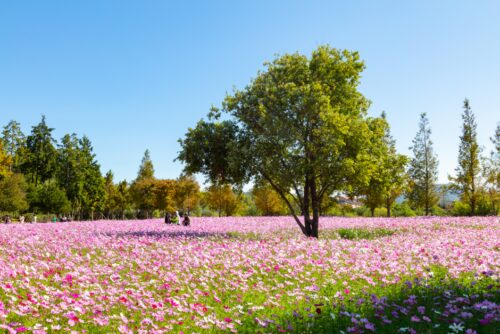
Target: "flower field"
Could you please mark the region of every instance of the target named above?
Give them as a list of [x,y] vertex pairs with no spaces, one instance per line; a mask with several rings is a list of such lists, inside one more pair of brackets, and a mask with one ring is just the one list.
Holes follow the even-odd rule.
[[47,224],[0,225],[0,332],[11,333],[218,333],[222,332],[261,333],[496,333],[500,318],[500,302],[498,274],[500,262],[500,226],[498,217],[478,218],[323,218],[320,222],[320,240],[304,238],[290,217],[195,218],[190,227],[166,225],[159,220],[78,222]]

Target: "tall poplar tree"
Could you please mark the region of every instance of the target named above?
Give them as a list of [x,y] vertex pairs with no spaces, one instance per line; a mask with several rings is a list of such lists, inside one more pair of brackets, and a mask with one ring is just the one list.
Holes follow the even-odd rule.
[[373,160],[372,165],[375,171],[371,174],[369,182],[361,185],[360,194],[364,196],[364,203],[370,210],[372,216],[375,216],[375,209],[383,204],[387,210],[387,216],[391,217],[391,209],[396,199],[404,190],[406,186],[406,167],[408,160],[407,156],[396,153],[395,141],[391,135],[385,112],[383,112],[380,118],[373,119],[371,123],[372,131],[380,131],[382,135],[373,137],[371,156]]
[[[382,173],[384,181],[383,194],[384,205],[386,206],[387,217],[391,217],[391,208],[398,197],[403,193],[407,186],[407,182],[406,167],[409,160],[407,156],[397,153],[396,148],[396,140],[391,136],[389,124],[387,127],[383,139],[384,145],[387,151],[386,154],[383,158],[384,167]],[[383,112],[381,118],[386,120],[385,112]]]
[[67,196],[71,203],[73,213],[79,212],[81,208],[81,199],[84,181],[84,174],[81,167],[82,167],[80,156],[79,140],[75,133],[71,135],[67,134],[60,140],[60,143],[58,148],[57,171],[56,176],[60,185],[65,191]]
[[12,172],[19,165],[20,161],[20,153],[25,144],[26,139],[22,131],[18,122],[12,120],[3,128],[2,135],[2,139],[5,151],[10,158],[9,171]]
[[480,154],[481,150],[477,142],[477,125],[468,99],[465,99],[463,107],[464,109],[462,116],[463,122],[460,140],[458,162],[458,167],[455,169],[456,173],[456,177],[452,178],[454,188],[460,191],[462,195],[462,200],[466,202],[470,207],[470,214],[475,215],[479,196],[480,184],[480,174],[481,170],[480,163]]
[[6,176],[11,174],[9,167],[11,166],[11,162],[12,160],[11,158],[4,149],[2,141],[0,141],[0,179]]
[[490,156],[484,159],[483,164],[483,173],[485,181],[485,189],[488,195],[491,207],[491,214],[498,214],[499,209],[500,195],[500,123],[498,123],[495,132],[494,136],[490,138],[491,141],[494,146],[493,150],[490,152]]
[[79,158],[83,174],[83,180],[84,180],[82,192],[82,208],[85,216],[93,220],[95,217],[95,213],[101,213],[104,209],[106,191],[105,188],[105,181],[100,170],[100,166],[95,157],[92,145],[88,137],[84,136],[79,140],[80,160]]
[[118,209],[120,213],[121,219],[125,219],[125,215],[126,211],[130,210],[132,206],[132,201],[129,189],[129,186],[126,180],[123,180],[117,184],[116,188],[117,192],[115,200],[117,209]]
[[132,183],[130,187],[130,192],[135,208],[139,210],[139,217],[144,218],[149,218],[152,212],[155,208],[156,201],[155,190],[156,179],[154,177],[154,169],[149,150],[146,150],[142,159],[139,169],[137,177]]
[[26,155],[22,170],[25,175],[29,175],[29,180],[36,186],[54,177],[56,165],[57,151],[55,147],[54,148],[55,141],[52,136],[52,132],[54,129],[48,127],[45,120],[45,116],[42,116],[40,123],[32,127],[31,134],[27,137],[26,144]]
[[413,145],[409,148],[413,151],[413,157],[410,162],[409,169],[410,188],[408,194],[408,199],[414,208],[424,208],[425,215],[429,215],[433,206],[438,202],[438,197],[436,192],[436,188],[438,169],[438,162],[437,157],[434,153],[433,148],[433,143],[431,139],[431,129],[425,112],[420,115],[419,129],[413,141]]

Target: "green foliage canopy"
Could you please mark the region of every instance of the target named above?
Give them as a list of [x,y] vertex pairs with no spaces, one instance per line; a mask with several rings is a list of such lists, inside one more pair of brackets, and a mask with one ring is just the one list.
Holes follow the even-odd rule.
[[[299,54],[287,54],[265,64],[266,68],[246,87],[226,97],[220,110],[214,109],[210,114],[216,118],[224,113],[231,118],[224,121],[230,130],[228,135],[234,142],[229,146],[228,141],[222,142],[223,154],[215,154],[203,134],[217,128],[217,122],[211,123],[202,121],[181,140],[181,150],[178,159],[186,163],[185,171],[189,173],[202,173],[211,179],[215,175],[222,175],[229,180],[229,175],[217,172],[227,170],[235,181],[249,180],[253,178],[261,178],[267,181],[286,203],[303,233],[309,236],[318,237],[319,211],[322,198],[337,190],[347,190],[354,183],[367,183],[373,170],[370,159],[371,138],[381,132],[371,130],[366,114],[369,102],[357,89],[364,65],[358,53],[322,46],[313,52],[310,58]],[[225,161],[215,167],[210,157]],[[299,213],[304,216],[303,223],[298,217]],[[220,165],[230,168],[214,168]],[[301,209],[296,213],[295,206]]]

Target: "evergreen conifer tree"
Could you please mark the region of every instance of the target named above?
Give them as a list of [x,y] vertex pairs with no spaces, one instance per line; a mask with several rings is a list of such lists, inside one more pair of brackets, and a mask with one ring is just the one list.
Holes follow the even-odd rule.
[[21,130],[19,122],[12,120],[3,128],[2,135],[2,139],[4,148],[10,158],[9,171],[12,172],[19,165],[20,161],[20,150],[24,147],[26,139],[24,135]]
[[408,199],[414,208],[424,208],[425,215],[429,215],[433,206],[437,203],[438,199],[436,191],[438,161],[433,149],[433,143],[430,138],[431,132],[428,119],[425,113],[420,114],[419,130],[412,142],[413,144],[410,148],[413,152],[413,157],[410,162],[409,169],[410,188],[408,194]]
[[137,178],[137,181],[141,180],[154,178],[154,169],[148,148],[145,152],[140,165]]
[[450,179],[454,182],[453,187],[461,192],[463,201],[467,203],[470,207],[470,214],[475,216],[480,188],[479,184],[481,168],[479,159],[481,150],[477,142],[477,125],[468,99],[465,99],[464,102],[462,118],[463,119],[462,132],[460,139],[458,162],[458,166],[456,169],[456,177]]

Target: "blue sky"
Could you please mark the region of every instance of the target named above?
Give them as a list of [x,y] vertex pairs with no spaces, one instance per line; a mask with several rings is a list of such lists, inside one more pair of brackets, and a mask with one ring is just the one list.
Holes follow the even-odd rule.
[[205,116],[211,105],[219,105],[226,93],[245,86],[266,61],[278,54],[296,51],[307,54],[322,44],[359,51],[367,66],[360,89],[372,102],[370,115],[377,115],[385,109],[400,153],[411,154],[408,149],[415,134],[420,112],[427,112],[433,132],[432,136],[440,162],[440,181],[444,181],[456,166],[463,99],[468,96],[477,119],[479,143],[489,152],[492,146],[489,140],[500,118],[500,1],[207,1],[203,2],[177,1],[28,1],[0,0],[0,127],[14,119],[21,123],[26,134],[45,114],[57,140],[67,133],[85,134],[91,139],[103,172],[112,169],[117,180],[135,178],[144,150],[150,149],[158,178],[176,178],[183,167],[173,160],[179,151],[178,139],[201,118]]

